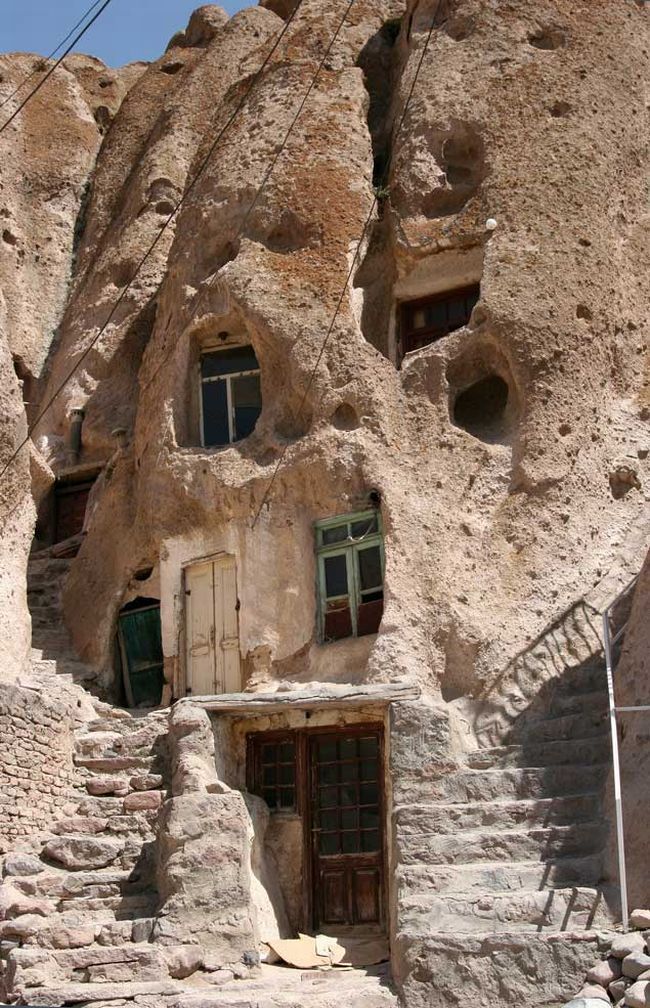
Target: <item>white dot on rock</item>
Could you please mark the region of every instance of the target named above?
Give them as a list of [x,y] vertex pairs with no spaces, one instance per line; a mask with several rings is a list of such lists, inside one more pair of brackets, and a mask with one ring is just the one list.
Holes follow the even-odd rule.
[[486,220],[485,225],[485,230],[490,231],[494,231],[497,227],[497,220],[491,217]]

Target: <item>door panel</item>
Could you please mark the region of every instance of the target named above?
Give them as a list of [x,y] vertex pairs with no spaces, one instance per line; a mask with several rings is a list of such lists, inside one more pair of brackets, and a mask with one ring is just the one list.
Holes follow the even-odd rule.
[[216,680],[214,634],[213,565],[209,563],[201,563],[186,569],[186,601],[187,670],[188,686],[194,695],[210,695],[214,693]]
[[235,561],[231,556],[212,561],[201,562],[186,568],[186,651],[188,691],[197,696],[240,691],[241,683]]
[[316,928],[330,924],[347,925],[380,925],[383,920],[383,835],[382,792],[383,773],[379,729],[313,734],[309,740],[310,813],[314,922]]

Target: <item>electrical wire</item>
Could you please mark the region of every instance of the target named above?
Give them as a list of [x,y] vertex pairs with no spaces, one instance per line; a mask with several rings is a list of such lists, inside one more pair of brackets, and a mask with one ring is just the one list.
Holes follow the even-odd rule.
[[65,58],[113,0],[104,0],[103,4],[91,19],[75,37],[67,48],[52,67],[48,71],[43,78],[29,93],[12,114],[0,127],[0,136],[44,85]]
[[[70,30],[68,33],[48,55],[38,62],[48,61],[54,57],[61,48],[90,15],[94,9],[102,3],[102,0],[95,0],[83,15]],[[37,67],[24,77],[20,82],[8,96],[0,102],[0,109],[13,99],[18,92],[35,76],[40,72],[37,62]]]
[[[160,228],[156,236],[139,261],[131,278],[120,293],[102,326],[79,357],[71,369],[50,397],[29,426],[26,435],[0,471],[0,478],[3,477],[22,449],[28,442],[33,432],[51,406],[106,330],[117,310],[147,261],[155,249],[174,218],[188,198],[212,157],[220,141],[238,115],[289,28],[304,0],[298,0],[297,4],[259,68],[253,76],[247,89],[224,125],[219,131],[202,162],[181,197]],[[156,295],[162,285],[162,280],[156,289]],[[111,1],[106,0],[105,6]]]
[[[391,164],[390,159],[384,170],[380,184],[376,186],[373,200],[365,222],[333,314],[299,405],[295,420],[299,421],[308,395],[332,333],[349,284],[355,271],[358,258],[379,199],[378,193],[382,190],[388,180]],[[393,145],[399,137],[431,39],[435,25],[433,21],[427,34],[411,85],[394,136]],[[254,529],[272,489],[289,447],[289,441],[284,446],[251,524],[251,529]]]
[[[356,0],[349,0],[347,6],[327,47],[322,56],[316,71],[298,107],[275,155],[271,161],[241,222],[230,244],[234,245],[242,236],[244,229],[268,182],[280,158],[314,88],[324,66]],[[222,266],[209,275],[192,308],[192,317],[196,317],[199,309],[217,277]],[[167,362],[176,344],[173,344],[169,351],[161,360],[156,369],[144,386],[143,391],[149,388],[162,368]]]

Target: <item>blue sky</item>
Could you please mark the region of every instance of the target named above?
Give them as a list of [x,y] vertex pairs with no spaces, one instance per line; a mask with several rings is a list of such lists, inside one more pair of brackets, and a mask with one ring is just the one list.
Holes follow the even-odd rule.
[[[170,37],[185,26],[191,12],[206,0],[112,0],[109,5],[80,42],[79,50],[96,56],[113,66],[140,59],[151,60],[162,53]],[[28,51],[48,55],[91,5],[93,0],[0,0],[0,51]],[[255,4],[256,0],[222,0],[221,5],[231,14],[243,7]]]

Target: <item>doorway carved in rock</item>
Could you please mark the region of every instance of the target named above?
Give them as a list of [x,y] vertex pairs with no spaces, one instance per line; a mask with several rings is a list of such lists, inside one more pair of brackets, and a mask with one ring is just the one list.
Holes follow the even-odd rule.
[[386,904],[383,727],[375,724],[362,724],[353,726],[256,733],[248,735],[247,773],[249,790],[263,797],[274,814],[299,813],[303,826],[303,883],[305,927],[334,934],[351,929],[378,934],[384,930]]

